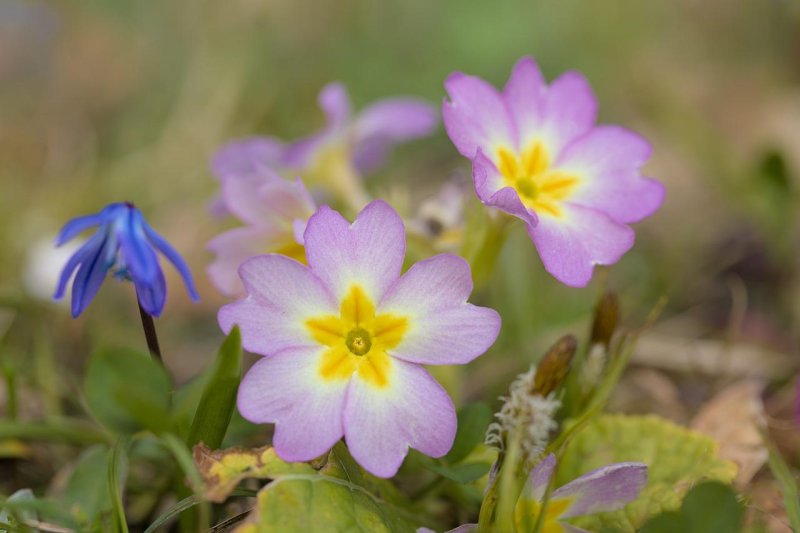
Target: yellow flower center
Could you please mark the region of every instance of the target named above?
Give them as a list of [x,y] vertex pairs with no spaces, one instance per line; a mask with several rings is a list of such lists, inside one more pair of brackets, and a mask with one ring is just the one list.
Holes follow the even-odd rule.
[[392,366],[392,359],[385,351],[398,345],[407,331],[409,324],[408,318],[389,314],[375,315],[375,306],[360,286],[353,285],[341,303],[340,316],[329,315],[308,319],[305,324],[313,339],[328,348],[323,354],[319,367],[319,374],[326,381],[349,379],[354,374],[377,388],[385,388],[389,386]]
[[505,186],[511,187],[515,189],[524,205],[538,214],[543,214],[559,217],[563,215],[559,203],[570,196],[579,181],[577,177],[552,169],[550,157],[547,151],[539,141],[533,143],[519,155],[505,148],[500,148],[497,154],[498,168],[504,178]]
[[[565,531],[563,525],[557,521],[569,507],[572,502],[572,498],[561,498],[557,499],[550,499],[547,504],[542,524],[541,533],[562,533]],[[515,515],[517,528],[522,531],[532,530],[535,525],[542,510],[542,503],[528,499],[521,499],[517,505]]]

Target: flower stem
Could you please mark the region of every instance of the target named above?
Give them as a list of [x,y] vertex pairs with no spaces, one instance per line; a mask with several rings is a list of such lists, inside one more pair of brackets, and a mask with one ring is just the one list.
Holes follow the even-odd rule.
[[493,217],[488,216],[483,205],[477,206],[479,214],[471,217],[467,222],[465,241],[462,246],[461,255],[470,263],[474,283],[476,287],[480,287],[490,280],[500,254],[508,236],[510,225],[514,221],[513,217],[503,214]]
[[158,361],[163,364],[163,361],[153,317],[145,311],[141,304],[137,298],[143,330],[150,354]]

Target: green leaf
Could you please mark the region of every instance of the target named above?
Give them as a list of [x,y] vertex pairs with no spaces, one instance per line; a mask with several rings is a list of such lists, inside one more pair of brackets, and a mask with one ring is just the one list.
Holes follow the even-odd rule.
[[491,410],[488,405],[482,402],[477,402],[465,405],[458,411],[458,427],[454,442],[450,452],[443,458],[449,463],[455,463],[459,462],[465,458],[472,452],[475,447],[483,441],[487,428],[491,420],[492,414]]
[[687,493],[682,504],[681,511],[688,521],[691,531],[699,533],[731,533],[741,530],[744,513],[744,509],[738,500],[733,490],[728,486],[718,482],[706,482],[696,486]]
[[704,480],[731,482],[736,472],[736,465],[717,456],[717,445],[710,438],[655,416],[602,415],[594,418],[577,431],[567,445],[559,462],[556,488],[592,470],[615,462],[636,461],[645,463],[648,467],[648,482],[638,498],[619,511],[574,519],[575,525],[591,530],[598,530],[604,527],[614,527],[630,532],[641,526],[646,520],[662,511],[678,509],[686,489]]
[[12,439],[35,440],[58,442],[72,444],[84,444],[107,443],[112,442],[110,435],[95,424],[83,420],[67,418],[54,418],[43,422],[15,421],[0,421],[0,440]]
[[208,447],[215,449],[221,446],[235,407],[237,391],[241,378],[242,359],[241,336],[238,326],[235,326],[219,349],[218,356],[211,376],[205,387],[189,432],[187,443],[190,448],[199,442],[205,443]]
[[423,462],[424,466],[428,469],[446,478],[461,484],[466,484],[477,480],[486,475],[491,467],[490,463],[481,462],[471,463],[465,463],[454,465],[444,465],[431,460]]
[[66,484],[63,498],[64,506],[81,521],[90,524],[94,524],[100,514],[109,511],[112,505],[108,490],[107,473],[110,450],[105,446],[98,445],[87,449],[81,456]]
[[640,533],[674,533],[679,531],[685,533],[689,533],[689,526],[684,515],[676,511],[666,511],[652,518],[641,528]]
[[334,446],[325,459],[325,463],[318,473],[345,480],[359,486],[379,498],[399,506],[409,506],[410,504],[407,498],[390,480],[377,477],[365,471],[355,460],[351,455],[344,442],[340,440]]
[[310,531],[319,531],[322,526],[326,532],[362,533],[412,533],[416,530],[414,517],[405,516],[394,506],[373,496],[361,487],[340,479],[319,475],[287,475],[277,479],[262,489],[258,494],[256,510],[252,519],[238,531],[246,532],[269,531],[280,531],[284,533],[306,533]]
[[84,391],[89,409],[95,417],[105,426],[119,433],[130,434],[145,429],[159,433],[168,429],[170,425],[169,407],[170,381],[162,365],[144,354],[129,349],[113,349],[97,352],[90,362],[84,386]]
[[776,150],[768,150],[762,157],[759,166],[759,171],[761,182],[759,185],[765,184],[773,190],[775,194],[785,200],[791,195],[792,190],[792,186],[789,169],[785,159],[782,153]]
[[742,530],[742,526],[744,515],[744,509],[733,490],[728,486],[718,482],[706,482],[698,485],[691,489],[686,495],[679,511],[668,511],[656,516],[645,524],[641,529],[641,533],[664,533],[678,531],[685,533],[734,533]]
[[211,377],[215,365],[210,365],[204,370],[174,391],[171,400],[171,409],[173,421],[173,430],[180,436],[186,440],[200,401],[207,384]]

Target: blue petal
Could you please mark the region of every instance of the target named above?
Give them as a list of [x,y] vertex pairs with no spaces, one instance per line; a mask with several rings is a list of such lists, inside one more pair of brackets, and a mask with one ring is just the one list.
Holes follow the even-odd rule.
[[165,304],[166,298],[166,284],[163,272],[159,269],[157,276],[153,283],[147,284],[140,283],[134,280],[138,301],[142,308],[150,315],[156,317],[160,316]]
[[116,233],[119,241],[123,259],[132,279],[138,284],[147,285],[155,282],[161,270],[157,257],[145,235],[142,227],[144,220],[140,212],[136,209],[131,207],[115,222]]
[[70,220],[63,226],[56,239],[56,246],[60,246],[88,228],[102,224],[106,221],[106,215],[104,211],[99,213],[77,217]]
[[77,267],[90,257],[98,253],[99,248],[103,245],[104,233],[102,230],[97,232],[72,255],[63,268],[58,283],[54,296],[55,299],[62,299],[68,282]]
[[174,266],[178,271],[183,279],[189,294],[194,301],[199,301],[199,296],[195,288],[192,275],[188,266],[180,254],[161,236],[143,219],[142,224],[145,233],[152,243]]
[[76,317],[82,313],[97,293],[105,278],[107,271],[114,263],[109,264],[105,259],[108,255],[108,247],[110,243],[108,237],[109,229],[97,233],[101,238],[98,244],[94,246],[91,254],[87,253],[83,259],[73,282],[72,297],[72,316]]

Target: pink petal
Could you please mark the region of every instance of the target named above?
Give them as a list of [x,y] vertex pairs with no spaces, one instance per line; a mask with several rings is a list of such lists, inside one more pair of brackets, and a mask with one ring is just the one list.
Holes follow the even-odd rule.
[[570,498],[574,500],[562,516],[566,518],[620,509],[628,503],[636,499],[647,482],[647,467],[644,463],[627,462],[613,464],[594,470],[555,490],[552,494],[553,499]]
[[351,225],[340,214],[325,206],[309,219],[304,236],[307,260],[311,269],[340,301],[354,284],[360,285],[376,304],[380,300],[390,285],[399,277],[405,253],[405,229],[402,220],[393,208],[383,201],[377,199],[366,206]]
[[601,125],[568,145],[561,154],[556,164],[560,171],[577,176],[579,180],[579,187],[571,197],[570,201],[601,210],[619,222],[630,223],[639,221],[655,212],[663,202],[665,192],[663,186],[657,181],[641,177],[639,169],[650,157],[652,146],[642,137],[621,127]]
[[530,57],[524,57],[517,62],[503,91],[503,97],[518,129],[521,146],[525,146],[539,134],[543,123],[548,90],[546,83],[535,61]]
[[597,104],[590,85],[583,75],[577,72],[567,72],[558,77],[548,88],[544,109],[544,118],[540,132],[525,132],[526,136],[521,141],[521,146],[527,146],[529,140],[537,137],[545,139],[547,145],[556,155],[570,142],[591,129],[596,119]]
[[469,264],[460,257],[448,254],[442,254],[416,263],[393,285],[379,305],[377,313],[388,313],[409,317],[409,329],[398,346],[390,350],[391,355],[413,363],[430,364],[464,364],[484,353],[494,342],[499,332],[501,320],[495,310],[465,303],[473,288]]
[[568,523],[559,523],[564,533],[592,533],[591,531],[583,529]]
[[562,201],[559,205],[563,212],[561,218],[550,216],[540,216],[538,226],[528,226],[528,232],[535,244],[546,270],[560,281],[571,287],[586,287],[592,276],[594,265],[609,265],[615,263],[633,246],[635,237],[632,229],[615,221],[600,211]]
[[270,254],[250,258],[240,266],[239,272],[248,294],[247,298],[222,307],[218,315],[219,324],[226,334],[236,323],[240,326],[244,349],[262,355],[273,355],[287,349],[319,345],[310,336],[304,324],[308,318],[329,314],[339,315],[339,307],[322,282],[305,266],[282,255]]
[[320,149],[337,136],[344,134],[351,119],[351,106],[349,97],[345,88],[341,83],[330,83],[323,88],[318,97],[318,104],[325,114],[326,118],[326,124],[320,131],[294,142],[287,146],[282,158],[282,163],[286,166],[297,169],[302,169],[312,164]]
[[451,100],[443,102],[443,117],[445,128],[451,140],[462,155],[472,159],[479,149],[488,154],[495,154],[501,145],[512,149],[517,146],[515,126],[501,95],[493,86],[479,78],[455,72],[445,82],[445,87]]
[[263,184],[256,192],[261,205],[262,217],[277,221],[288,231],[294,220],[299,219],[307,220],[316,210],[315,202],[299,177],[293,181],[281,180]]
[[357,169],[363,173],[371,171],[381,163],[394,145],[400,142],[429,135],[434,131],[438,122],[438,110],[429,103],[409,98],[396,98],[381,101],[367,107],[360,113],[353,126],[354,162]]
[[473,161],[473,179],[477,196],[486,205],[498,208],[510,214],[519,218],[529,225],[535,225],[539,222],[536,214],[524,206],[517,192],[511,187],[506,186],[500,173],[494,163],[490,160],[479,150]]
[[264,200],[259,191],[263,186],[275,183],[280,184],[286,181],[271,169],[266,168],[261,171],[259,177],[239,175],[230,175],[221,183],[221,193],[222,201],[227,210],[243,222],[253,224],[262,223],[270,219],[269,211],[264,208]]
[[541,460],[531,471],[528,477],[524,490],[524,497],[537,502],[541,502],[545,494],[554,472],[556,461],[555,455],[551,453]]
[[372,474],[386,478],[394,476],[403,461],[410,446],[431,457],[441,457],[449,451],[455,437],[456,425],[455,409],[445,390],[420,366],[393,358],[389,388],[379,389],[360,379],[351,379],[344,411],[344,432],[349,451],[359,464]]
[[220,291],[228,295],[244,295],[244,289],[238,274],[238,268],[245,260],[276,246],[281,236],[274,228],[269,228],[248,226],[233,229],[221,234],[210,241],[207,248],[216,254],[216,258],[209,266],[207,271],[211,280]]
[[321,91],[318,98],[318,103],[320,107],[325,113],[327,121],[329,127],[336,129],[342,128],[350,121],[351,115],[351,105],[348,93],[344,85],[338,82],[333,82],[326,85]]
[[222,146],[214,155],[211,162],[212,171],[216,177],[222,181],[231,176],[235,178],[252,178],[261,179],[264,171],[273,168],[278,164],[284,149],[284,145],[280,140],[270,137],[251,137],[230,142]]
[[327,451],[343,436],[342,417],[346,395],[347,381],[324,381],[318,377],[319,359],[322,351],[318,348],[297,351],[261,358],[244,376],[238,392],[237,406],[243,417],[254,423],[275,423],[273,444],[278,455],[286,461],[307,461],[318,457]]

